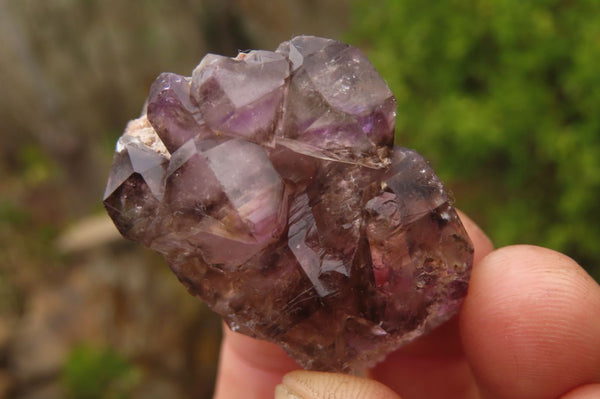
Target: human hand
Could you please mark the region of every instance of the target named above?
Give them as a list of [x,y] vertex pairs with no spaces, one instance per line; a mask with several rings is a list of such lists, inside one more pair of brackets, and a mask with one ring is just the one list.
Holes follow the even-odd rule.
[[554,398],[577,399],[600,398],[600,286],[573,260],[552,250],[530,246],[513,246],[494,250],[488,238],[469,218],[461,214],[461,218],[475,246],[475,261],[468,295],[458,316],[436,330],[395,352],[369,372],[369,379],[339,374],[296,371],[299,367],[276,345],[260,341],[226,330],[223,343],[215,399],[272,398],[277,384],[277,398],[328,399],[390,399],[431,398]]

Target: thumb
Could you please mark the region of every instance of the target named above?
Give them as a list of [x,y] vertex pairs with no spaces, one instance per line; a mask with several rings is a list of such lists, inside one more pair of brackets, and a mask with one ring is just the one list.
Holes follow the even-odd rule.
[[275,399],[401,399],[391,389],[376,381],[349,375],[321,372],[297,370],[289,373],[284,376],[281,384],[276,387],[275,394]]

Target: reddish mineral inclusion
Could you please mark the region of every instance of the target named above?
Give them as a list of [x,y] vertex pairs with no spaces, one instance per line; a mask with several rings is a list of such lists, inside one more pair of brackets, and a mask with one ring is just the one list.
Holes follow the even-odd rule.
[[303,35],[281,44],[276,51],[252,51],[233,58],[207,54],[189,78],[163,72],[152,85],[144,116],[131,122],[119,141],[104,198],[105,207],[122,235],[162,253],[181,282],[223,317],[232,330],[279,344],[306,369],[356,372],[373,365],[394,350],[454,316],[466,294],[473,257],[473,247],[444,188],[427,161],[414,151],[393,145],[396,102],[389,88],[360,50],[337,41]]

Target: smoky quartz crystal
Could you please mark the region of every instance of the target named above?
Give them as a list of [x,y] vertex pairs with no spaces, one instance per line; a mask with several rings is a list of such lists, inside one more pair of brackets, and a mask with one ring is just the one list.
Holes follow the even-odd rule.
[[232,330],[278,344],[306,369],[355,372],[374,365],[391,351],[443,323],[456,313],[467,291],[473,256],[473,247],[440,180],[425,159],[412,150],[393,145],[396,100],[388,87],[361,50],[335,40],[301,35],[281,44],[276,51],[252,51],[230,58],[208,53],[189,77],[164,72],[153,82],[143,117],[131,121],[118,143],[103,202],[121,234],[162,254],[185,287],[223,317]]

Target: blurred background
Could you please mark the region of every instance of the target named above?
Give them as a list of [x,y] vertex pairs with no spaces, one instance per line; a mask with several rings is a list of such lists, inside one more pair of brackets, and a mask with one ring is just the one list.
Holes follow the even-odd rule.
[[312,34],[340,39],[363,48],[398,98],[397,142],[425,154],[454,194],[457,206],[471,215],[499,246],[515,243],[540,244],[566,253],[582,264],[596,279],[600,279],[600,4],[594,0],[567,1],[473,0],[424,2],[419,0],[344,1],[338,0],[279,1],[237,0],[0,0],[0,398],[211,398],[220,336],[220,321],[201,302],[189,296],[158,256],[120,238],[103,211],[101,200],[116,141],[128,120],[139,114],[153,79],[164,70],[188,76],[207,51],[235,56],[240,49],[270,49],[297,34]]

